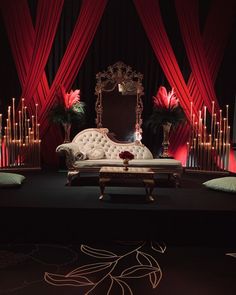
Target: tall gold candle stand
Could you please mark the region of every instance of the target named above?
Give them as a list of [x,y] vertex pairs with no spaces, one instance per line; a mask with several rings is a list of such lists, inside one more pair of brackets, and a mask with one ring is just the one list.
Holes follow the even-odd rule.
[[[211,121],[210,119],[209,133],[207,126],[207,113],[205,105],[202,110],[199,111],[199,117],[195,119],[195,115],[191,113],[191,125],[189,137],[189,141],[187,143],[187,155],[186,168],[197,170],[216,171],[227,171],[229,164],[230,142],[230,127],[228,124],[228,119],[229,107],[227,104],[225,112],[227,117],[223,117],[222,110],[220,110],[218,116],[215,112],[215,104],[213,100],[212,104]],[[191,111],[192,109],[192,103],[191,105]]]
[[23,97],[20,102],[20,106],[18,112],[16,111],[15,98],[12,98],[12,105],[8,107],[6,118],[6,124],[4,127],[3,120],[3,114],[0,114],[0,169],[16,169],[18,170],[27,168],[32,169],[40,169],[41,165],[40,160],[40,150],[41,142],[39,134],[38,111],[38,104],[35,105],[36,113],[31,116],[31,120],[28,115],[27,108]]

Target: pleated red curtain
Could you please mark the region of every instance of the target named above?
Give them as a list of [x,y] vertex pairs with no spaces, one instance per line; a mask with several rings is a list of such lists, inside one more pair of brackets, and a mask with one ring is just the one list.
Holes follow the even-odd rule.
[[[34,45],[31,60],[27,74],[27,78],[24,86],[22,91],[22,95],[26,100],[26,102],[32,100],[33,95],[43,75],[45,67],[47,63],[57,29],[58,24],[60,19],[61,13],[63,6],[64,0],[51,1],[45,0],[38,0],[37,12]],[[45,103],[48,94],[48,90],[44,92],[41,92],[40,100],[39,102],[40,104],[39,111]]]
[[47,111],[51,108],[55,101],[55,97],[56,91],[59,85],[64,85],[65,89],[69,89],[73,83],[76,77],[88,50],[91,44],[97,28],[101,18],[106,5],[107,0],[84,0],[81,8],[80,13],[73,32],[65,53],[62,60],[53,82],[47,99],[47,103],[43,105],[39,118],[42,125],[41,128],[42,135],[45,135],[48,128],[47,117]]
[[[36,40],[35,31],[32,22],[27,0],[23,0],[19,1],[10,0],[8,1],[4,1],[1,6],[2,14],[7,32],[8,38],[10,44],[18,75],[21,86],[23,92],[26,86],[27,87],[26,82],[30,68],[33,54],[34,50],[35,38]],[[41,98],[48,93],[49,89],[46,76],[43,71],[40,78],[41,78],[40,82],[35,85],[35,90],[29,99],[27,95],[27,104],[30,114],[35,107],[36,101],[41,106]]]
[[[212,82],[214,84],[224,55],[224,51],[230,34],[234,18],[234,0],[228,2],[228,6],[223,4],[222,0],[215,0],[211,5],[202,36],[202,42],[209,71]],[[204,102],[199,91],[194,78],[193,73],[191,73],[187,84],[191,94],[192,94],[194,104],[195,104],[198,110],[202,109]]]
[[204,50],[202,39],[200,32],[199,21],[199,17],[198,0],[194,0],[190,1],[186,0],[176,0],[176,9],[183,40],[188,58],[192,71],[196,85],[201,95],[203,101],[211,115],[212,112],[212,101],[216,102],[215,103],[215,109],[218,113],[219,107],[211,77],[210,72]]
[[[175,90],[182,106],[185,109],[187,118],[188,118],[190,122],[190,103],[192,99],[180,69],[173,50],[164,27],[159,5],[159,2],[155,0],[141,1],[143,0],[134,0],[134,3],[152,47],[157,58],[169,83]],[[195,115],[197,116],[197,112],[194,110]]]
[[[185,110],[186,116],[189,122],[191,121],[191,115],[190,117],[191,107],[190,103],[192,100],[192,98],[188,88],[182,74],[167,34],[164,26],[158,1],[152,0],[145,1],[145,3],[141,0],[134,0],[135,5],[145,30],[156,56],[170,85],[174,88],[180,101],[180,103],[184,110]],[[181,141],[181,136],[178,132],[178,136],[176,136],[171,138],[171,146],[170,151],[177,159],[181,160],[185,165],[187,148],[186,147],[186,136],[183,144]],[[183,129],[185,134],[188,136],[189,128],[186,124]],[[193,104],[193,112],[197,119],[198,114],[197,110]]]
[[[182,35],[192,72],[187,84],[185,83],[164,27],[158,1],[152,0],[148,0],[144,2],[141,0],[134,0],[135,5],[142,22],[147,35],[159,62],[170,84],[175,90],[186,113],[188,120],[190,113],[190,101],[193,101],[193,112],[197,118],[198,112],[205,103],[211,115],[212,101],[214,99],[216,108],[219,110],[218,102],[214,90],[214,82],[222,59],[225,46],[229,34],[233,19],[234,11],[233,6],[235,1],[229,1],[229,5],[225,10],[222,1],[217,0],[212,7],[204,32],[203,39],[200,33],[199,24],[198,5],[198,1],[176,0],[176,8],[179,20]],[[186,159],[186,143],[188,139],[189,127],[185,125],[179,128],[172,137],[171,152],[185,164]],[[216,22],[219,18],[221,21]]]
[[[204,105],[208,106],[209,113],[211,114],[212,99],[215,101],[215,111],[220,109],[215,94],[212,97],[208,95],[210,91],[206,92],[203,96],[204,90],[208,86],[206,82],[210,83],[209,89],[214,92],[214,85],[224,54],[225,47],[230,34],[234,18],[235,4],[233,0],[231,0],[225,8],[221,0],[217,0],[211,5],[202,36],[200,35],[198,11],[198,1],[188,1],[176,0],[176,8],[178,17],[180,21],[180,27],[189,60],[191,60],[191,68],[194,69],[188,80],[187,86],[192,97],[197,110],[202,110]],[[172,134],[172,142],[171,149],[173,153],[178,154],[178,149],[184,145],[188,141],[189,130],[184,126],[180,126],[176,132]],[[202,74],[207,75],[206,80]],[[203,68],[205,68],[204,73],[201,73]],[[188,15],[188,11],[191,11],[190,15]],[[195,79],[197,75],[200,79]],[[188,29],[184,28],[188,25]],[[222,21],[215,21],[220,19]]]
[[[35,112],[35,105],[38,104],[38,110],[40,114],[42,106],[46,103],[47,96],[49,93],[49,87],[46,75],[44,70],[52,45],[63,5],[64,0],[58,0],[52,3],[45,0],[39,0],[37,8],[36,28],[34,29],[27,1],[24,0],[16,2],[11,0],[5,2],[3,8],[3,14],[13,54],[17,67],[18,75],[21,81],[22,93],[22,97],[24,97],[30,116]],[[47,153],[42,153],[43,157],[43,161],[50,165],[57,162],[54,143],[62,141],[62,136],[59,130],[53,126],[42,142],[42,148],[47,150]],[[48,141],[48,138],[55,140]]]
[[63,140],[58,129],[48,123],[48,112],[55,102],[56,92],[59,86],[62,85],[67,89],[71,87],[76,77],[92,41],[104,10],[106,5],[107,0],[83,0],[77,21],[69,43],[54,80],[50,88],[44,71],[51,49],[59,21],[64,0],[46,1],[48,0],[38,0],[36,23],[35,31],[33,26],[27,0],[18,1],[11,0],[2,2],[1,8],[16,66],[22,88],[22,95],[26,98],[26,103],[31,114],[35,107],[35,103],[39,103],[39,113],[38,117],[41,125],[40,132],[42,140],[43,150],[48,151],[43,153],[45,162],[52,165],[57,159],[55,153],[55,148]]

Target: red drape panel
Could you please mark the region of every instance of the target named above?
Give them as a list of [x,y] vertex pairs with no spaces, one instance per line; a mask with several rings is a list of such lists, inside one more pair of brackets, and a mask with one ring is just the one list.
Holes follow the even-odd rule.
[[212,109],[212,101],[215,101],[215,109],[218,113],[219,107],[215,92],[206,58],[201,35],[200,34],[199,21],[198,0],[194,0],[190,1],[186,0],[175,0],[176,4],[176,8],[183,40],[188,58],[197,87],[206,106],[211,115]]
[[[182,106],[185,109],[186,115],[190,121],[190,102],[192,99],[189,92],[179,67],[172,48],[165,30],[161,15],[160,9],[158,1],[154,0],[143,1],[141,0],[134,0],[135,5],[147,35],[153,48],[155,54],[170,84],[175,90]],[[193,110],[196,116],[197,116],[197,112]]]
[[[214,83],[224,54],[224,50],[231,30],[234,17],[235,5],[235,1],[229,1],[227,6],[225,7],[224,3],[220,0],[214,1],[210,8],[210,12],[207,18],[206,24],[202,38],[200,35],[199,28],[198,8],[196,3],[187,1],[176,0],[176,4],[178,15],[181,20],[186,18],[187,20],[181,21],[181,31],[185,41],[185,44],[189,58],[192,62],[192,68],[196,68],[190,76],[188,83],[188,87],[194,104],[198,110],[202,109],[204,104],[207,105],[206,99],[211,107],[211,97],[207,97],[207,93],[203,96],[199,89],[204,89],[205,83],[204,77],[201,77],[201,72],[198,81],[195,77],[202,68],[207,68],[204,73],[204,75],[208,74],[208,81],[211,85],[210,88],[214,90]],[[188,130],[181,126],[176,133],[172,135],[171,139],[173,143],[171,146],[172,151],[176,153],[178,149],[184,145],[188,139]],[[187,12],[194,10],[194,17],[190,17]],[[196,34],[190,33],[197,30]],[[193,5],[190,10],[189,5]],[[200,46],[200,51],[196,48]],[[204,59],[204,64],[200,63]],[[184,27],[188,26],[188,30]],[[215,21],[220,19],[222,21]],[[203,84],[203,86],[198,84]]]
[[[37,11],[35,31],[35,35],[34,48],[29,69],[28,69],[26,82],[22,92],[22,97],[25,97],[27,103],[32,100],[34,93],[40,82],[43,76],[44,70],[49,56],[56,32],[57,28],[59,22],[64,0],[49,1],[45,0],[38,0]],[[43,138],[42,145],[42,153],[43,161],[47,163],[52,164],[57,162],[57,157],[55,153],[55,149],[58,143],[62,142],[62,136],[60,128],[57,126],[51,126],[48,131],[47,135]],[[44,87],[40,93],[39,101],[37,102],[39,106],[38,109],[40,114],[42,108],[47,102],[47,97],[49,93],[49,88]],[[47,85],[46,78],[41,85]]]
[[[211,75],[213,85],[217,76],[220,65],[224,55],[224,50],[227,43],[232,26],[234,18],[235,10],[235,0],[228,0],[227,5],[221,0],[216,0],[211,3],[210,11],[207,17],[206,23],[203,34],[202,39],[205,54],[210,75]],[[193,98],[194,103],[198,110],[202,109],[204,101],[201,97],[199,90],[196,86],[193,74],[191,74],[188,83],[188,87]]]
[[[64,0],[49,1],[47,0],[39,0],[38,2],[36,23],[34,47],[29,68],[27,72],[27,77],[22,93],[22,97],[26,98],[26,102],[31,100],[36,89],[42,77],[51,49],[54,39],[63,6]],[[44,105],[48,92],[45,91],[40,98],[39,105]],[[40,106],[39,110],[42,108]]]
[[13,54],[22,86],[23,93],[29,101],[26,103],[31,106],[29,109],[34,108],[36,101],[40,106],[39,121],[41,124],[41,136],[43,139],[43,153],[47,160],[46,162],[55,162],[55,147],[59,144],[56,129],[49,125],[47,118],[47,112],[54,103],[56,90],[60,85],[64,85],[67,90],[72,85],[94,36],[105,7],[107,0],[99,0],[94,2],[93,0],[83,0],[79,16],[72,35],[58,71],[50,89],[49,89],[44,70],[51,48],[63,4],[62,0],[53,1],[39,0],[37,10],[36,33],[34,30],[26,0],[18,1],[10,0],[3,3],[2,7],[3,13]]
[[[164,26],[162,18],[158,1],[154,0],[149,0],[145,1],[139,0],[134,0],[135,5],[147,35],[157,58],[168,80],[170,85],[174,88],[187,117],[189,121],[191,120],[190,115],[190,101],[193,101],[189,91],[177,62],[172,48],[166,32]],[[175,150],[171,149],[170,151],[174,154],[177,159],[181,160],[183,164],[185,164],[186,158],[186,148],[181,147],[181,152],[177,154]],[[193,112],[197,119],[198,113],[194,105],[193,104]],[[176,144],[180,139],[181,135],[175,138]],[[173,142],[172,140],[171,145],[172,147]],[[186,145],[186,141],[184,144]]]
[[[2,15],[3,15],[10,43],[22,88],[22,97],[26,96],[25,98],[29,113],[31,116],[35,111],[35,104],[38,103],[40,111],[46,100],[49,91],[49,87],[44,68],[49,55],[59,19],[63,3],[63,0],[57,0],[50,4],[47,0],[39,0],[37,9],[36,32],[34,29],[31,18],[27,1],[23,0],[19,1],[9,0],[10,1],[5,1],[2,7]],[[57,159],[55,153],[55,142],[62,142],[62,136],[59,129],[54,127],[50,129],[47,138],[43,138],[43,147],[47,141],[46,148],[47,153],[42,152],[44,162],[56,163]],[[50,141],[51,137],[55,141]]]
[[[30,12],[28,6],[27,0],[23,0],[19,1],[10,0],[8,1],[4,1],[1,6],[1,10],[7,32],[11,48],[17,71],[22,90],[25,86],[27,77],[28,70],[29,72],[30,63],[33,54],[35,38],[35,33],[31,18]],[[44,75],[43,73],[42,78],[34,94],[33,100],[27,101],[28,108],[30,112],[35,108],[35,101],[40,103],[40,99],[42,91],[48,91],[49,89],[45,73]]]
[[[8,0],[10,1],[5,1],[1,4],[1,8],[2,16],[4,20],[6,29],[11,47],[12,52],[21,85],[23,86],[25,83],[27,72],[32,55],[33,49],[33,45],[35,36],[30,14],[27,3],[27,0],[18,1]],[[18,44],[22,44],[21,46]]]
[[47,104],[44,105],[40,114],[39,119],[41,123],[41,133],[43,137],[48,128],[47,115],[48,111],[55,102],[55,94],[57,89],[59,85],[64,85],[66,89],[70,88],[80,68],[92,41],[104,10],[107,0],[84,0],[80,12],[80,14],[77,21],[72,35],[58,70],[56,76],[50,89],[50,92],[47,98]]
[[[155,53],[171,86],[175,88],[177,94],[181,99],[180,94],[186,93],[186,87],[187,89],[187,93],[180,102],[188,114],[190,114],[190,106],[183,104],[184,100],[193,98],[196,103],[195,96],[202,98],[197,100],[202,102],[196,105],[194,104],[195,108],[193,111],[197,117],[198,113],[196,110],[203,106],[202,97],[202,93],[207,93],[210,98],[210,103],[215,96],[211,97],[214,93],[214,89],[211,77],[213,74],[215,79],[223,54],[222,54],[228,35],[229,30],[231,26],[233,13],[230,8],[225,10],[224,13],[223,20],[225,20],[224,29],[219,30],[220,34],[215,33],[211,34],[214,30],[213,21],[219,16],[222,5],[219,0],[216,1],[217,7],[211,10],[212,11],[208,20],[204,36],[205,43],[207,43],[209,47],[206,52],[206,58],[211,59],[213,51],[215,54],[211,62],[207,63],[205,59],[203,59],[204,67],[209,67],[207,79],[207,84],[204,84],[205,81],[201,81],[201,74],[204,75],[198,65],[195,65],[195,74],[199,73],[198,79],[198,83],[197,83],[193,74],[191,74],[187,88],[182,76],[178,74],[180,71],[167,37],[161,17],[158,1],[150,0],[146,1],[144,5],[143,0],[134,0],[138,12]],[[179,129],[180,132],[172,137],[172,152],[184,163],[186,159],[186,142],[188,138],[188,130],[190,129],[185,126]],[[200,34],[198,28],[198,20],[194,15],[195,24],[190,26],[194,28],[194,42],[196,37],[200,38]],[[201,58],[192,57],[192,63],[199,62],[204,55],[203,47],[202,46],[197,54],[203,54]],[[217,42],[221,42],[217,47],[216,51],[214,51],[214,46]],[[214,41],[210,44],[210,36],[213,36]],[[170,67],[175,67],[172,74],[170,72]],[[173,76],[176,80],[176,83],[173,83]],[[211,108],[211,103],[207,105]],[[179,148],[180,153],[176,150]],[[169,66],[165,64],[169,62]]]
[[42,145],[42,150],[46,157],[47,157],[46,162],[53,165],[57,159],[55,152],[56,146],[62,142],[57,139],[58,128],[57,131],[54,126],[50,126],[48,119],[48,112],[55,102],[56,92],[60,85],[64,85],[65,89],[69,90],[76,77],[92,41],[104,10],[107,0],[98,0],[94,2],[93,0],[83,0],[79,16],[74,29],[66,50],[49,92],[46,98],[46,102],[42,106],[39,116],[39,121],[41,125],[40,130],[41,137],[43,138]]

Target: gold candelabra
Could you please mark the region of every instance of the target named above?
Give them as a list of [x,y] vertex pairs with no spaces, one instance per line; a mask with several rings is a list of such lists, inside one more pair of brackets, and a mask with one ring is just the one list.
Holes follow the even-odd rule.
[[196,118],[195,114],[192,114],[192,102],[191,105],[191,125],[189,138],[189,142],[187,142],[187,158],[186,167],[197,170],[216,171],[227,171],[229,163],[230,143],[230,127],[228,124],[228,119],[229,107],[230,106],[226,105],[226,112],[225,117],[222,117],[222,109],[217,114],[214,110],[215,105],[213,100],[212,105],[212,109],[211,118],[207,129],[207,113],[206,106],[203,107],[203,110],[199,110],[198,118]]
[[26,168],[40,168],[40,150],[41,142],[39,133],[39,129],[40,125],[38,122],[38,104],[35,105],[35,114],[30,118],[28,114],[27,109],[24,98],[21,99],[20,105],[18,109],[16,109],[15,104],[15,98],[12,98],[12,105],[8,106],[6,117],[6,126],[3,125],[3,116],[4,115],[0,114],[0,169],[4,169],[13,168],[17,169]]

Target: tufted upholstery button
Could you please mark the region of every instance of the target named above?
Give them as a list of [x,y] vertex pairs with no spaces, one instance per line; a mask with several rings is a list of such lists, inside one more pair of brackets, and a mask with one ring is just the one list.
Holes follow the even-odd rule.
[[119,159],[119,153],[122,151],[127,150],[134,154],[135,159],[152,159],[153,157],[151,153],[148,148],[143,145],[138,145],[135,143],[117,143],[113,141],[107,137],[106,133],[99,132],[99,129],[95,129],[91,128],[92,129],[86,129],[82,131],[76,135],[72,142],[78,144],[79,148],[81,152],[86,153],[90,149],[98,148],[98,146],[103,148],[108,159]]

